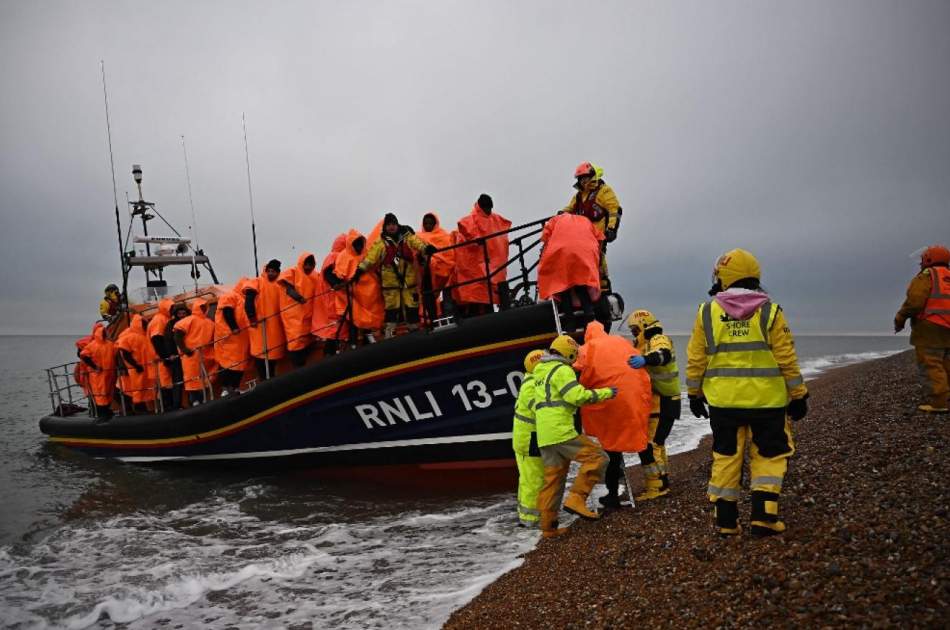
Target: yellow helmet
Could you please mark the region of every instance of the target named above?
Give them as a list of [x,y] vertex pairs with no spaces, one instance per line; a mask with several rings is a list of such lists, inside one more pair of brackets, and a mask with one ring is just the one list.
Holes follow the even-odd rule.
[[662,325],[652,313],[645,309],[639,309],[632,312],[627,321],[627,325],[633,334],[637,335],[641,332],[654,327],[662,327]]
[[749,278],[761,279],[760,265],[754,255],[744,249],[736,248],[725,253],[717,260],[713,272],[713,282],[720,281],[723,290],[727,289],[738,280]]
[[544,353],[540,350],[533,350],[526,355],[524,362],[525,372],[528,374],[532,373],[535,367],[540,360]]
[[560,355],[572,363],[576,360],[579,347],[577,341],[570,336],[562,334],[555,338],[550,345],[550,350]]

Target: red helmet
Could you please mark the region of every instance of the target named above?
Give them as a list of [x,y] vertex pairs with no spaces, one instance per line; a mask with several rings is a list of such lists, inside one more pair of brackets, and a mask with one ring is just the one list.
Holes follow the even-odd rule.
[[946,247],[942,245],[931,245],[925,249],[921,255],[921,267],[930,267],[939,264],[950,265],[950,250]]
[[579,178],[585,176],[593,176],[595,173],[595,167],[589,162],[585,161],[578,165],[574,173],[574,178]]

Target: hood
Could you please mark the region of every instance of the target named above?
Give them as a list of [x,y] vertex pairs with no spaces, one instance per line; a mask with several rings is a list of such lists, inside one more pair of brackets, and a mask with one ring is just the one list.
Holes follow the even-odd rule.
[[748,320],[765,302],[769,300],[769,296],[763,292],[740,288],[732,288],[716,294],[714,298],[717,303],[724,309],[729,316],[736,320]]
[[316,266],[316,259],[313,253],[305,251],[301,253],[297,260],[297,264],[296,265],[297,269],[303,273],[304,262],[308,257],[313,259],[315,268]]
[[345,248],[347,244],[347,234],[344,233],[337,236],[333,242],[331,248],[331,253],[337,253],[342,252]]
[[131,319],[131,321],[128,330],[130,334],[145,334],[144,322],[145,322],[144,318],[139,314],[134,314]]
[[605,337],[607,334],[603,325],[597,321],[592,321],[587,325],[584,336],[584,342],[589,343],[593,340],[601,337]]
[[[426,216],[430,215],[434,217],[435,221],[435,226],[431,232],[436,232],[441,230],[441,223],[440,218],[437,213],[433,211],[429,211],[424,214],[423,219],[424,220]],[[419,234],[427,233],[424,228],[423,223],[420,223]]]
[[171,310],[174,304],[174,300],[169,298],[165,298],[160,300],[158,304],[158,313],[168,318],[172,317],[171,316]]
[[206,317],[207,302],[201,298],[196,298],[192,304],[191,311],[191,315],[197,317],[202,318]]
[[102,342],[108,341],[105,335],[106,330],[104,326],[99,326],[98,328],[94,328],[93,333],[92,331],[92,336],[95,341]]
[[345,248],[347,252],[355,256],[360,256],[366,253],[369,243],[367,242],[364,246],[362,254],[358,254],[353,248],[353,242],[363,236],[357,229],[352,229],[346,234],[345,243]]

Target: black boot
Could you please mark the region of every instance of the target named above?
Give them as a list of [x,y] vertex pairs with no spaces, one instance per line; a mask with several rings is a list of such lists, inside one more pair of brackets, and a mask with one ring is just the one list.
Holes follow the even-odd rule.
[[723,499],[718,499],[715,503],[715,507],[716,525],[721,536],[733,536],[742,533],[738,523],[738,510],[736,502]]
[[778,517],[778,504],[779,494],[763,491],[752,491],[751,532],[754,536],[769,536],[782,533],[786,529],[784,524]]

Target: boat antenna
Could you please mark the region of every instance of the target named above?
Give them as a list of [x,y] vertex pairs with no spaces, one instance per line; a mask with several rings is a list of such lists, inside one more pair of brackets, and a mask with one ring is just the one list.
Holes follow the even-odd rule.
[[258,258],[258,254],[256,234],[256,226],[254,212],[253,199],[251,183],[251,175],[249,161],[249,156],[246,125],[246,117],[244,112],[242,112],[242,121],[244,136],[244,143],[246,163],[250,213],[251,223],[252,239],[254,258],[254,270],[250,277],[254,277],[260,273],[260,268]]
[[192,216],[192,225],[188,227],[194,236],[194,242],[191,247],[192,269],[192,276],[194,280],[195,290],[197,296],[199,292],[198,283],[198,272],[195,259],[196,251],[199,247],[196,213],[193,201],[193,197],[190,176],[185,139],[184,135],[180,135],[183,152],[188,197]]
[[100,59],[100,64],[103,90],[109,152],[114,198],[115,213],[120,261],[123,283],[123,288],[121,298],[124,302],[126,311],[128,311],[128,298],[127,294],[128,276],[126,269],[125,258],[122,240],[120,215],[118,203],[116,178],[111,133],[111,124],[106,79],[104,68],[104,60]]

